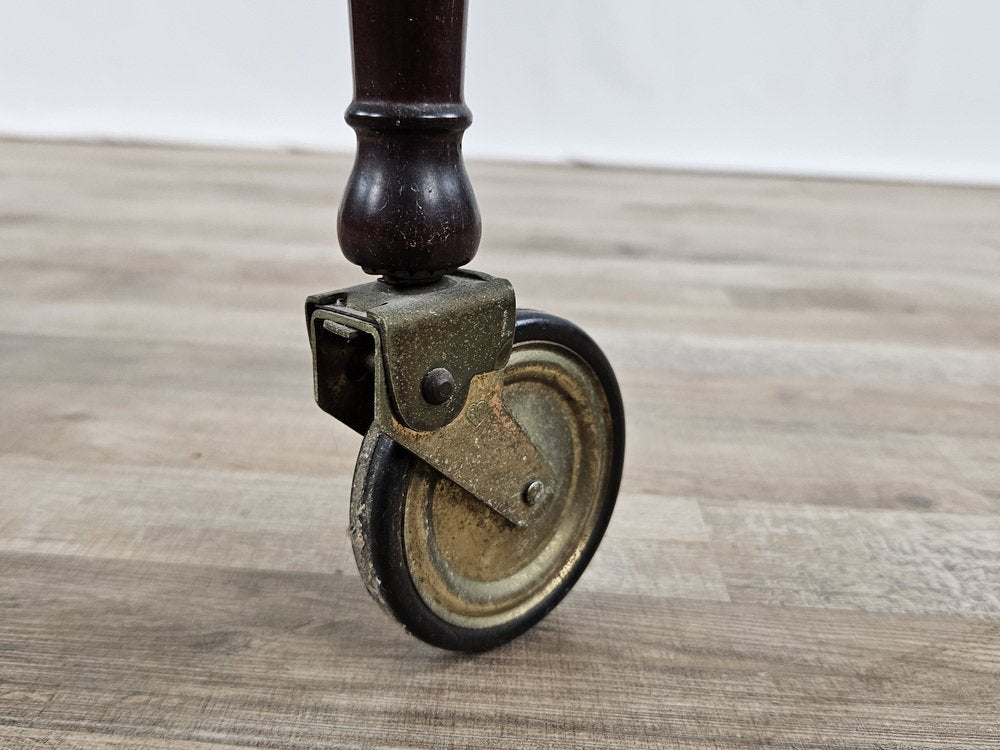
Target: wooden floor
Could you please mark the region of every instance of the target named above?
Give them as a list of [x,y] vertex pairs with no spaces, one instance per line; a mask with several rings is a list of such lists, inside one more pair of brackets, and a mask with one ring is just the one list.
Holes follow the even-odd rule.
[[479,268],[514,280],[521,304],[569,316],[592,332],[618,369],[630,422],[623,492],[606,541],[576,590],[533,633],[478,658],[440,652],[408,637],[374,605],[358,577],[346,534],[348,487],[359,439],[315,407],[302,306],[305,295],[363,281],[335,249],[336,206],[350,161],[342,156],[0,142],[0,748],[14,748],[574,748],[1000,748],[1000,191],[482,163],[470,165],[486,224]]

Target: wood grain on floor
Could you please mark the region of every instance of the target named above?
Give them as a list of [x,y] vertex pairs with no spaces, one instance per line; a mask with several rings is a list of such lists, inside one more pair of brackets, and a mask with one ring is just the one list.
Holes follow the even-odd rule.
[[406,636],[367,598],[346,537],[348,489],[359,438],[315,408],[302,305],[305,295],[365,281],[335,250],[336,207],[351,162],[347,156],[0,141],[0,747],[183,750],[253,747],[478,748],[1000,748],[1000,190],[490,163],[470,165],[486,226],[477,268],[514,280],[520,304],[568,316],[592,333],[617,367],[626,403],[629,437],[622,495],[605,543],[575,591],[534,632],[478,658],[442,653]]

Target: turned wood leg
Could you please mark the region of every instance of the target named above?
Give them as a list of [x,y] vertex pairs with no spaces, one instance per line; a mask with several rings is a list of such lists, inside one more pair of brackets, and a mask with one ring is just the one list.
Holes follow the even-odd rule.
[[462,0],[350,0],[355,89],[345,118],[358,135],[356,160],[341,205],[337,234],[346,259],[394,284],[431,281],[469,262],[476,254],[481,232],[479,213],[462,158],[462,134],[471,122],[471,112],[462,100],[466,1]]

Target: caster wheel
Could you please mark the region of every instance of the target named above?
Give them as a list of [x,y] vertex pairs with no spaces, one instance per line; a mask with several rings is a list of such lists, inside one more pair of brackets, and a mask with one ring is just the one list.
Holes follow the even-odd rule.
[[582,574],[606,530],[618,492],[624,453],[624,415],[617,381],[603,353],[585,333],[567,321],[541,312],[518,310],[514,347],[503,375],[503,399],[509,411],[551,462],[558,478],[555,487],[526,492],[526,501],[546,504],[536,522],[520,529],[434,470],[375,428],[365,436],[355,472],[351,506],[351,536],[357,563],[371,595],[412,634],[437,647],[461,651],[482,651],[501,645],[529,629],[555,607]]

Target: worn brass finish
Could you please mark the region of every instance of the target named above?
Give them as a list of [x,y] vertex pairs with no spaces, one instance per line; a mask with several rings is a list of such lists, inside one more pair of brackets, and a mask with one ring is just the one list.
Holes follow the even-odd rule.
[[534,443],[554,464],[553,480],[543,480],[545,498],[532,506],[539,514],[532,523],[519,529],[506,522],[427,464],[416,467],[404,501],[404,543],[408,567],[419,595],[440,618],[455,625],[472,628],[492,627],[517,618],[546,598],[561,583],[590,540],[603,503],[608,474],[612,427],[610,410],[600,384],[592,370],[567,349],[550,343],[528,342],[516,345],[502,376],[503,402]]
[[[544,514],[544,505],[525,502],[524,488],[536,480],[551,488],[556,480],[549,458],[509,413],[503,395],[503,370],[513,339],[513,294],[507,281],[469,273],[406,293],[376,283],[310,298],[307,309],[314,358],[316,399],[322,408],[361,433],[373,425],[501,515],[506,525],[525,526]],[[443,365],[454,375],[454,394],[441,405],[428,403],[422,394],[422,381],[427,372]],[[427,429],[412,429],[414,422]]]
[[[462,416],[434,432],[416,432],[401,425],[384,409],[376,420],[385,433],[417,455],[436,470],[466,489],[516,526],[522,526],[537,521],[545,508],[525,502],[524,487],[536,480],[551,485],[556,480],[549,458],[549,451],[541,448],[509,411],[503,388],[504,380],[500,370],[475,376],[470,382],[467,404]],[[387,413],[391,419],[383,421]]]
[[[380,332],[382,362],[388,377],[388,388],[397,417],[402,424],[416,431],[434,430],[453,420],[464,408],[470,379],[478,374],[495,370],[504,365],[513,342],[515,315],[514,291],[508,281],[472,271],[461,271],[446,276],[434,283],[416,287],[401,287],[375,282],[308,298],[306,308],[315,355],[314,313],[322,309],[336,314],[334,322],[349,329],[357,328],[350,320],[374,323]],[[454,381],[452,396],[440,403],[431,403],[424,396],[422,385],[425,374],[437,368],[447,368]],[[331,386],[317,377],[317,400],[322,408],[338,417],[338,405],[323,398],[322,390]],[[322,374],[327,379],[340,377],[331,367]],[[316,360],[317,367],[325,364]]]

